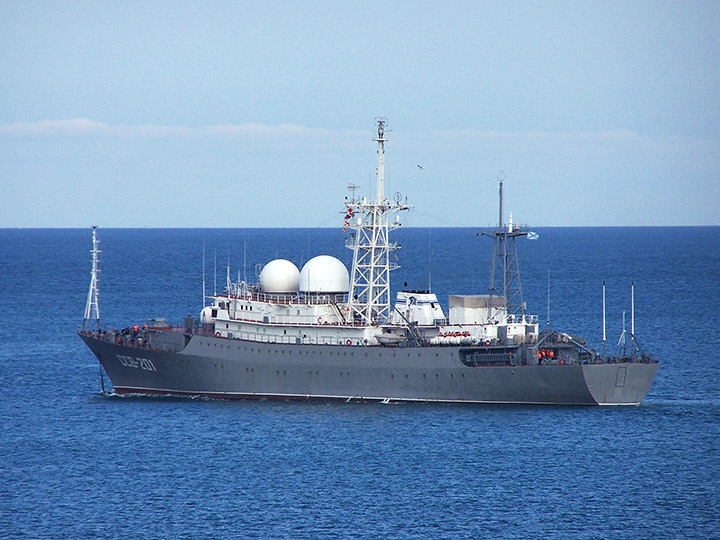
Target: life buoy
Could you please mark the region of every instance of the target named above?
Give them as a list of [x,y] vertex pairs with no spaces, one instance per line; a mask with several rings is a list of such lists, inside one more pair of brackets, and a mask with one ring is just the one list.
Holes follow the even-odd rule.
[[491,344],[490,340],[485,340],[483,343],[484,346],[489,347]]
[[564,358],[560,358],[559,361],[559,365],[565,365],[565,360]]
[[321,316],[317,318],[317,322],[318,324],[322,324],[322,318]]
[[219,337],[217,338],[221,337],[221,334],[218,330],[215,334],[215,337]]
[[349,339],[346,340],[346,345],[349,346],[352,344],[351,340]]

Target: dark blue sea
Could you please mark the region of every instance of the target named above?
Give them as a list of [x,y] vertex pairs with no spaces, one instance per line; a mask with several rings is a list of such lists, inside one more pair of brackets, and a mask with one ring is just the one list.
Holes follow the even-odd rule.
[[[197,539],[264,538],[356,538],[361,539],[528,538],[633,539],[720,538],[720,228],[539,228],[540,240],[519,243],[524,299],[544,325],[549,313],[551,326],[580,335],[599,348],[602,335],[602,282],[607,283],[608,347],[612,350],[621,334],[623,310],[630,326],[630,286],[635,282],[635,330],[642,346],[661,361],[658,376],[645,401],[638,407],[484,406],[281,402],[119,397],[100,393],[100,366],[75,333],[82,319],[90,277],[91,230],[0,230],[0,537],[70,539],[120,538]],[[101,242],[100,313],[104,327],[124,327],[161,315],[178,324],[188,314],[197,316],[202,304],[203,244],[208,294],[225,282],[228,259],[233,273],[254,280],[257,265],[281,256],[300,264],[323,252],[351,262],[337,229],[98,229]],[[395,288],[426,289],[430,283],[447,310],[447,293],[485,293],[489,281],[490,243],[470,228],[402,229],[393,237],[403,245],[393,277]]]

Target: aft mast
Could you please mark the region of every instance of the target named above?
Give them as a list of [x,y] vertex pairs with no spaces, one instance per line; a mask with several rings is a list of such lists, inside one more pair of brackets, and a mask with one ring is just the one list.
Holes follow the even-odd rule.
[[490,299],[489,306],[493,306],[492,297],[500,296],[504,313],[508,316],[517,316],[525,320],[525,305],[522,299],[522,291],[517,253],[516,240],[519,237],[527,236],[527,232],[520,229],[519,223],[513,223],[511,213],[507,226],[503,222],[503,182],[505,178],[505,173],[501,170],[498,174],[499,186],[499,217],[497,230],[492,233],[482,233],[486,236],[493,238],[493,257],[491,269],[490,290]]
[[395,243],[390,243],[388,235],[390,230],[400,226],[399,216],[389,225],[388,214],[403,210],[408,210],[409,206],[400,204],[401,197],[396,193],[394,206],[384,197],[384,143],[388,140],[384,132],[388,121],[384,118],[376,118],[378,136],[372,139],[378,143],[378,159],[376,177],[376,194],[375,201],[368,201],[366,196],[359,200],[355,200],[354,192],[351,200],[346,202],[346,227],[354,229],[353,238],[348,244],[349,249],[353,249],[353,258],[347,318],[348,322],[367,325],[380,324],[388,319],[390,312],[390,299],[389,272],[398,266],[390,261],[390,253],[400,247]]
[[92,257],[92,261],[91,280],[86,305],[82,328],[84,331],[86,327],[93,319],[98,330],[100,329],[99,318],[100,320],[99,309],[99,279],[98,256],[101,252],[98,248],[99,240],[97,239],[96,226],[92,226],[92,235],[93,247],[91,251]]

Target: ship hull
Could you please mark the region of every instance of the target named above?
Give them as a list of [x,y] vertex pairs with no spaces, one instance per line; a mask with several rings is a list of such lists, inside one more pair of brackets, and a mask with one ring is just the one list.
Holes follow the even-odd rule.
[[460,403],[593,405],[637,405],[646,396],[658,369],[658,363],[639,363],[500,366],[467,366],[460,361],[460,347],[372,347],[305,345],[262,343],[195,335],[188,337],[188,342],[180,351],[166,351],[115,343],[81,332],[81,337],[100,362],[118,394],[197,396],[226,399],[266,398],[270,399],[451,402]]

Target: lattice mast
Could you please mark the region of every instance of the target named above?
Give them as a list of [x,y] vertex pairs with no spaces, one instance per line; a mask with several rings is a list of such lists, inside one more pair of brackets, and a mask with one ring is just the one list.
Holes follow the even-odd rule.
[[365,325],[380,324],[386,321],[390,314],[390,287],[389,272],[399,266],[390,261],[390,253],[399,248],[398,244],[389,242],[389,231],[400,226],[399,215],[390,225],[389,214],[410,208],[400,203],[401,196],[398,192],[395,197],[395,204],[391,204],[384,196],[384,143],[388,140],[385,134],[386,118],[376,118],[377,128],[377,135],[373,140],[378,143],[378,158],[376,176],[376,196],[374,201],[368,201],[366,196],[356,201],[353,188],[352,200],[346,201],[346,228],[355,229],[347,247],[353,250],[353,259],[347,317],[348,322]]
[[97,237],[96,226],[92,226],[92,239],[93,247],[91,251],[92,259],[91,280],[86,305],[82,328],[84,331],[91,320],[94,321],[98,330],[100,329],[99,298],[99,272],[98,263],[99,259],[98,255],[102,252],[98,248],[99,241]]
[[[522,291],[517,253],[516,240],[519,237],[527,236],[527,232],[520,229],[519,223],[513,223],[511,213],[507,226],[503,222],[503,183],[505,176],[502,171],[498,174],[499,186],[499,213],[498,228],[495,232],[485,235],[493,238],[493,257],[491,269],[489,315],[492,308],[492,297],[501,295],[504,312],[508,315],[519,316],[523,319],[525,318],[525,305],[522,299]],[[497,290],[500,284],[495,282],[502,282],[502,291]]]

